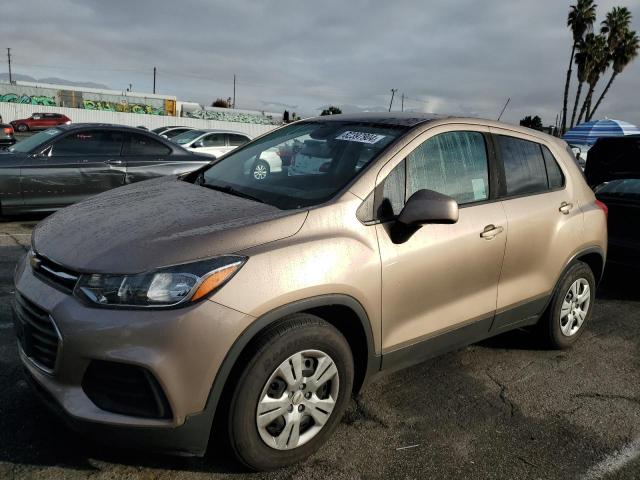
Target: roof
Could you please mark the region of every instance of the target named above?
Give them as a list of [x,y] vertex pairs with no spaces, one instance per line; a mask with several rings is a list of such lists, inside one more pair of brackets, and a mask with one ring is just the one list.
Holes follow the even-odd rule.
[[364,113],[357,113],[333,115],[328,115],[304,120],[340,121],[353,122],[362,122],[396,126],[414,127],[420,124],[436,120],[444,119],[450,117],[443,115],[421,113],[399,112],[366,112]]

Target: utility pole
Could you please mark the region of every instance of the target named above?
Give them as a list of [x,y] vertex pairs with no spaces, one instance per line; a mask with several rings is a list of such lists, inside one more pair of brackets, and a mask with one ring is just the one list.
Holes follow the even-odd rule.
[[401,110],[403,113],[404,109],[404,101],[405,95],[406,94],[402,93],[401,98]]
[[12,78],[11,61],[11,57],[10,48],[7,48],[8,62],[8,63],[9,83],[12,84]]
[[233,78],[233,99],[232,108],[235,109],[236,107],[236,76],[234,73]]
[[157,70],[155,66],[153,69],[153,94],[157,93],[156,92],[156,72]]
[[389,112],[391,112],[391,110],[395,93],[398,90],[392,88],[391,90],[392,96],[391,94],[391,99],[389,108]]

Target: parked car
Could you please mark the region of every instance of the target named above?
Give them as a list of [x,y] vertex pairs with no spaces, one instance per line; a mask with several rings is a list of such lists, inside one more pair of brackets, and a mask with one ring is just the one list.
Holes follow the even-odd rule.
[[0,123],[0,149],[12,146],[17,142],[14,135],[14,131],[13,127],[9,124],[4,124]]
[[595,187],[603,182],[616,179],[633,178],[637,178],[640,167],[640,135],[630,135],[630,136],[599,138],[591,148],[588,153],[585,169],[585,175],[590,186]]
[[210,157],[193,154],[166,140],[137,128],[112,125],[88,124],[62,125],[37,133],[0,153],[0,210],[4,215],[40,211],[52,211],[81,200],[89,196],[123,185],[164,175],[189,172],[206,165],[211,161]]
[[193,130],[195,129],[191,127],[177,126],[167,126],[154,129],[151,131],[166,138],[170,139],[187,131]]
[[[226,436],[237,459],[253,469],[273,469],[305,459],[322,445],[337,426],[351,396],[380,370],[399,368],[512,329],[535,326],[553,349],[573,346],[591,319],[595,288],[601,276],[606,254],[606,217],[565,142],[541,133],[492,121],[394,114],[333,115],[298,122],[268,133],[197,172],[122,187],[64,209],[35,227],[28,257],[18,265],[15,276],[16,321],[22,362],[32,383],[74,427],[112,445],[145,447],[165,452],[203,455],[209,439]],[[244,167],[268,150],[311,139],[327,147],[329,167],[291,176],[284,170],[257,181]]]
[[185,132],[170,139],[176,143],[189,150],[196,151],[199,153],[209,155],[217,158],[233,150],[238,147],[251,141],[249,136],[239,132],[219,130],[207,130],[199,129]]
[[30,118],[15,120],[10,122],[14,129],[19,132],[25,132],[31,130],[42,130],[61,125],[67,125],[71,123],[71,120],[65,115],[54,113],[34,113]]
[[593,186],[598,200],[602,202],[608,207],[609,249],[608,261],[631,267],[640,268],[640,136],[619,137],[599,139],[589,152],[585,173],[588,183]]

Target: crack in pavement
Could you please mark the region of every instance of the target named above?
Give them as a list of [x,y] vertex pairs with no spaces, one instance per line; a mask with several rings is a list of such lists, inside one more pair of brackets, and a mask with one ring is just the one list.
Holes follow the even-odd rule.
[[508,407],[510,419],[512,418],[519,412],[519,407],[507,397],[507,387],[500,381],[492,375],[486,369],[485,371],[486,376],[497,385],[500,389],[499,397],[504,405]]
[[629,396],[614,394],[606,394],[586,392],[584,393],[572,394],[571,397],[574,398],[588,398],[602,400],[623,400],[638,404],[640,404],[640,398],[633,397]]

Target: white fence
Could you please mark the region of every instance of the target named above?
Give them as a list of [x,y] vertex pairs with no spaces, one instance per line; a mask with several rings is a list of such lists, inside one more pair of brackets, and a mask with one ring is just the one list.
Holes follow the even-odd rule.
[[18,119],[27,118],[36,112],[63,113],[75,123],[107,123],[134,126],[144,126],[151,130],[162,126],[177,125],[198,128],[233,130],[247,134],[251,137],[255,137],[275,128],[275,125],[262,125],[245,123],[205,120],[183,117],[162,116],[91,110],[23,104],[1,102],[0,107],[0,114],[5,123]]

